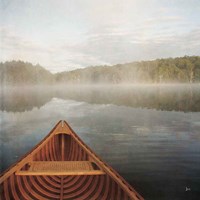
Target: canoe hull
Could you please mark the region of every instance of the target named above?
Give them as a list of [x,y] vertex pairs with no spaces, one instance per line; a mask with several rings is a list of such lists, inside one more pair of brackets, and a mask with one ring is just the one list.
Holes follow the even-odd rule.
[[[18,200],[33,199],[38,199],[42,200],[49,199],[97,199],[102,200],[111,199],[115,200],[128,199],[134,199],[136,200],[143,199],[122,177],[103,161],[87,146],[83,142],[66,122],[60,121],[44,139],[31,151],[1,175],[0,179],[1,189],[1,199],[14,199]],[[46,168],[40,166],[43,161]]]

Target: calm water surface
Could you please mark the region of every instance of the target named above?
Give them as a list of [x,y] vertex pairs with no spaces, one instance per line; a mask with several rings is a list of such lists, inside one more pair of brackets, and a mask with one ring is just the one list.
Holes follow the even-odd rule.
[[[84,141],[88,145],[101,157],[114,168],[140,193],[148,200],[200,200],[200,85],[188,86],[167,86],[139,86],[79,87],[73,88],[69,87],[55,88],[24,88],[20,90],[16,88],[1,90],[0,133],[0,150],[1,172],[3,171],[33,147],[45,136],[60,119],[67,120],[72,127]],[[185,191],[186,186],[192,189],[190,191]]]

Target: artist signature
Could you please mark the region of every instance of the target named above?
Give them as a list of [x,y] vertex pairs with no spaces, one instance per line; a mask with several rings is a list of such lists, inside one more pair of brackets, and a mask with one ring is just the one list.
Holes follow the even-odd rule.
[[185,190],[186,192],[191,191],[191,188],[190,188],[186,186]]

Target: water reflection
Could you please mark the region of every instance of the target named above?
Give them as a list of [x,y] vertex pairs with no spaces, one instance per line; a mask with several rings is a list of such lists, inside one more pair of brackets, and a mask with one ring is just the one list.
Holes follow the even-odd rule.
[[153,109],[170,111],[199,112],[200,110],[200,85],[191,85],[173,85],[133,86],[125,86],[121,85],[113,86],[73,86],[47,87],[17,88],[10,88],[5,90],[1,90],[0,97],[1,101],[0,110],[10,112],[22,112],[26,111],[31,110],[35,107],[39,108],[46,104],[54,97],[67,100],[71,99],[72,100],[86,102],[92,104],[110,104],[127,106],[137,108],[148,108]]
[[[170,199],[179,200],[198,200],[200,191],[200,150],[199,146],[200,142],[200,101],[199,103],[200,95],[199,86],[194,84],[191,88],[188,84],[187,86],[131,86],[127,87],[123,86],[107,87],[73,87],[35,88],[12,89],[1,91],[0,131],[0,172],[4,170],[35,146],[50,130],[59,119],[66,119],[73,128],[83,140],[87,144],[104,160],[118,171],[139,192],[147,199],[152,200],[166,200]],[[186,193],[185,186],[191,187],[191,191]],[[184,111],[186,112],[175,112],[169,110]],[[146,109],[141,107],[152,108],[154,109]]]

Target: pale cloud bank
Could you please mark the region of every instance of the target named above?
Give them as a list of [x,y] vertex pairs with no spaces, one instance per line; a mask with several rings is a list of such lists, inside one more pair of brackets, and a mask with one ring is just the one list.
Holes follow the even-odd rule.
[[150,60],[163,57],[172,57],[188,55],[200,55],[200,1],[196,0],[187,1],[185,0],[164,1],[152,0],[148,1],[130,0],[123,1],[115,0],[110,1],[90,0],[62,1],[44,0],[17,1],[11,0],[0,0],[1,11],[0,18],[0,61],[15,60],[22,60],[31,62],[34,64],[39,63],[51,71],[55,72],[97,65],[110,65],[140,60]]

